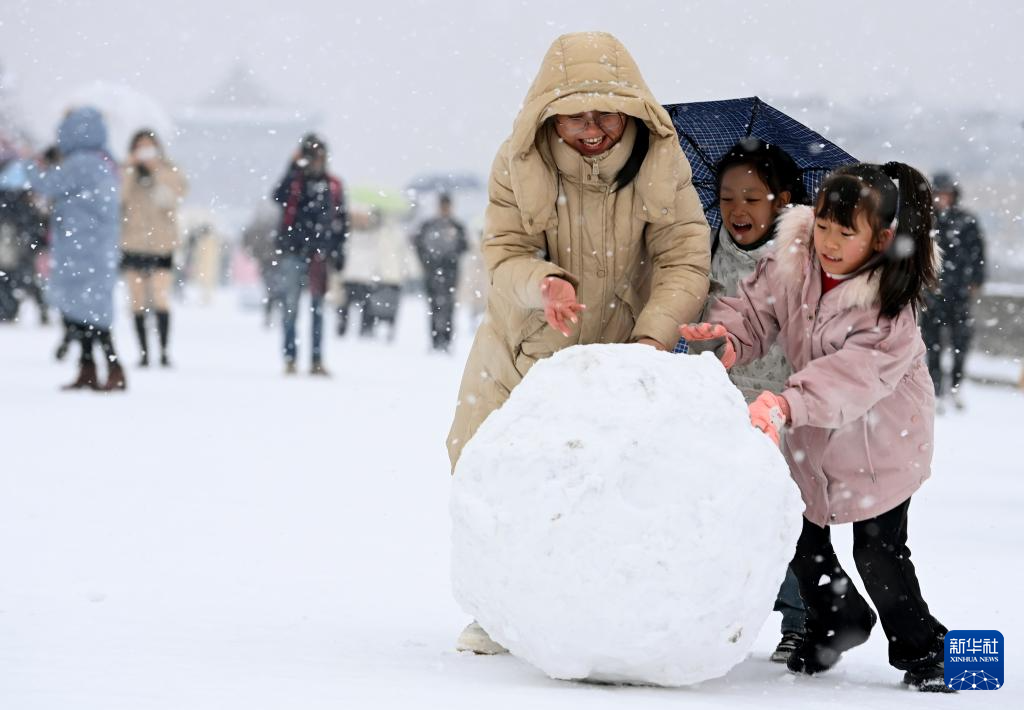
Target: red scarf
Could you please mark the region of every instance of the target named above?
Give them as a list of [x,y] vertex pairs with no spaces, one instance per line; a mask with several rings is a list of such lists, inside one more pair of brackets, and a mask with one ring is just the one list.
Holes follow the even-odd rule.
[[[285,229],[294,225],[300,200],[301,200],[306,178],[300,172],[292,181],[289,187],[289,196],[285,206],[283,224]],[[342,190],[341,181],[333,176],[327,175],[332,202],[330,206],[331,211],[341,204]]]

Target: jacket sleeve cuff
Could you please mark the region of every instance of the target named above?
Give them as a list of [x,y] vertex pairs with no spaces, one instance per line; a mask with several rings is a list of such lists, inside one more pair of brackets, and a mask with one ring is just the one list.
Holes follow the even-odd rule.
[[786,400],[789,405],[790,411],[790,417],[789,426],[793,428],[808,425],[808,417],[807,408],[802,394],[796,388],[787,388],[781,394]]
[[544,304],[541,292],[541,286],[544,280],[549,277],[557,277],[569,282],[578,293],[579,281],[576,277],[551,262],[544,261],[537,265],[529,281],[529,291],[524,295],[523,302],[529,308],[543,308]]
[[643,338],[650,338],[660,343],[671,350],[679,340],[678,329],[680,324],[671,316],[655,313],[642,313],[638,319],[631,334],[631,341],[635,342]]

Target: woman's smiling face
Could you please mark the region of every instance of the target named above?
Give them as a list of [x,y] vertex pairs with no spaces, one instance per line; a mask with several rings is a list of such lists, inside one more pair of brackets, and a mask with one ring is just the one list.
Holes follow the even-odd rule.
[[741,245],[754,244],[767,234],[779,210],[789,199],[788,193],[777,196],[771,194],[770,189],[759,176],[753,165],[740,164],[728,168],[721,177],[719,196],[719,202],[723,223],[735,242]]
[[569,115],[556,115],[555,120],[556,134],[567,144],[584,156],[591,157],[604,153],[620,141],[625,131],[626,118],[622,113],[590,111],[582,113]]

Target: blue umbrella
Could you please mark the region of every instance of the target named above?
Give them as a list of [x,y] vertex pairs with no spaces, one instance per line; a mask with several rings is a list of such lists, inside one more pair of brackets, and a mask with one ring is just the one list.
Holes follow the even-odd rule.
[[803,172],[804,186],[812,200],[826,174],[839,166],[856,162],[855,158],[813,130],[767,104],[757,97],[685,103],[664,106],[671,117],[682,147],[690,162],[693,172],[693,183],[699,195],[713,233],[722,224],[717,199],[715,166],[728,150],[743,138],[753,137],[778,146],[787,152]]

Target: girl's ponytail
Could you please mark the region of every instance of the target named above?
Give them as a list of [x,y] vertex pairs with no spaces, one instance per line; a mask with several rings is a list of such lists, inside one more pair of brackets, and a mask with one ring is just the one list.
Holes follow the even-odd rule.
[[[885,262],[881,269],[880,280],[881,311],[883,315],[893,319],[908,302],[919,309],[925,290],[935,287],[938,266],[931,237],[933,218],[932,193],[927,179],[913,167],[899,162],[889,162],[881,166],[882,173],[898,185],[895,210],[883,210],[894,215],[894,238],[885,252]],[[883,229],[892,225],[880,225]]]

